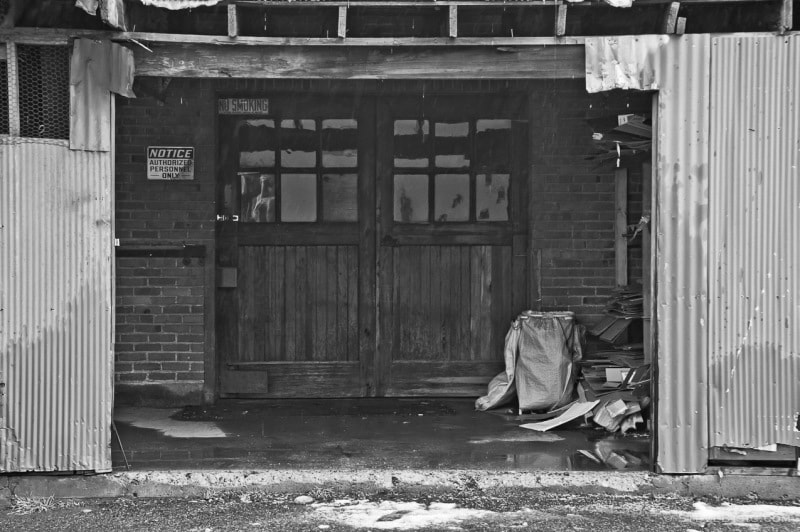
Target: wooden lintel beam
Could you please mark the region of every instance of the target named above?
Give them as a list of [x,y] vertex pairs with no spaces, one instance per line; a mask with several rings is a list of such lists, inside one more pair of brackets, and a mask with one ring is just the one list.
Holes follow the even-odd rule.
[[662,23],[661,33],[670,34],[674,34],[676,29],[678,14],[680,7],[680,2],[672,2],[664,8],[664,13]]
[[458,36],[458,5],[449,5],[448,30],[448,34],[449,38],[453,39]]
[[337,37],[340,39],[345,39],[347,31],[347,6],[339,6],[338,9]]
[[151,52],[139,47],[133,48],[137,76],[230,78],[387,79],[579,79],[585,77],[585,55],[583,46],[517,46],[512,49],[505,47],[447,47],[383,48],[339,46],[319,47],[296,47],[274,46],[252,47],[160,43],[150,44]]
[[781,6],[780,17],[780,25],[779,32],[782,34],[792,30],[793,26],[793,0],[782,0]]
[[238,12],[236,4],[229,4],[227,7],[227,20],[228,38],[237,38],[239,33],[238,28]]
[[568,6],[564,4],[558,6],[556,17],[555,32],[555,36],[561,36],[565,35],[566,31],[566,27],[567,13]]

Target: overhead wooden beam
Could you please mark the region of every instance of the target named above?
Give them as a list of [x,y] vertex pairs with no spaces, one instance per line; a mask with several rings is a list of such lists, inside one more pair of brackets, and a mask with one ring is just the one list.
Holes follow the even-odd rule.
[[238,12],[236,4],[229,4],[227,7],[228,37],[233,38],[237,38],[239,33],[238,24]]
[[565,46],[551,47],[537,46],[508,48],[504,47],[375,48],[342,46],[330,47],[292,47],[274,46],[252,47],[151,43],[152,52],[134,46],[136,74],[142,76],[227,78],[299,78],[332,79],[551,79],[563,78],[578,79],[585,77],[585,56],[583,46]]
[[661,33],[670,34],[674,34],[676,27],[679,9],[680,9],[680,2],[672,2],[664,8],[664,13],[662,23]]
[[782,0],[781,6],[780,17],[780,25],[779,32],[784,33],[792,30],[793,26],[793,0]]
[[338,9],[337,37],[340,39],[345,39],[347,31],[347,6],[339,6]]
[[553,46],[555,47],[583,45],[586,37],[574,36],[557,38],[553,36],[529,37],[460,37],[456,40],[445,37],[434,37],[428,38],[406,37],[352,38],[345,40],[335,38],[239,36],[235,41],[225,36],[185,34],[175,34],[144,32],[124,32],[92,30],[21,28],[0,30],[0,42],[16,42],[22,44],[39,44],[46,45],[67,44],[76,38],[107,39],[117,42],[163,43],[225,45],[231,47],[281,46],[286,47],[328,47],[332,46],[347,47],[479,47]]
[[458,5],[449,5],[448,30],[448,34],[449,38],[453,39],[458,36]]

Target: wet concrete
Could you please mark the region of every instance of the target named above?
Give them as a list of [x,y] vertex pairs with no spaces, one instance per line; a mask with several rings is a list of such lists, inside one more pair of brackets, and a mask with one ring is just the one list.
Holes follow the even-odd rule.
[[[596,446],[627,451],[629,456],[641,458],[640,464],[630,463],[628,470],[649,470],[649,438],[646,434],[612,435],[595,426],[581,427],[581,420],[544,434],[518,427],[529,419],[508,414],[475,412],[472,400],[412,399],[358,399],[354,400],[292,400],[268,401],[224,400],[213,406],[172,409],[121,407],[115,411],[115,424],[128,462],[133,470],[220,469],[434,469],[464,469],[493,471],[596,471],[608,468],[580,454],[580,450],[594,450]],[[115,434],[111,437],[114,470],[125,470],[125,461]]]

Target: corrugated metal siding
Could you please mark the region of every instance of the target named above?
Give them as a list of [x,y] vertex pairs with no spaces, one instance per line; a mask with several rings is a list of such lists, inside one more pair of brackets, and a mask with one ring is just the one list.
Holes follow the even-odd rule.
[[112,243],[113,186],[111,154],[68,150],[64,141],[17,141],[0,140],[0,380],[5,383],[0,414],[0,471],[111,470],[110,435],[113,387],[112,314]]
[[800,446],[797,418],[800,407],[800,90],[800,37],[715,37],[712,52],[713,77],[712,90],[710,269],[710,445],[717,446],[753,447],[776,443]]
[[655,281],[656,285],[655,306],[657,325],[657,440],[656,467],[664,473],[685,473],[702,471],[707,466],[708,446],[707,348],[707,276],[708,170],[710,37],[706,35],[688,35],[672,39],[660,50],[657,72],[659,91],[658,102],[654,195],[656,248]]

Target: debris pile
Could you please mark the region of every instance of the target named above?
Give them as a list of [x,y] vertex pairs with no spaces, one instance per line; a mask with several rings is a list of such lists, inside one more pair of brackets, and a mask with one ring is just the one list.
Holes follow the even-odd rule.
[[[599,401],[592,411],[593,422],[609,431],[626,433],[645,421],[642,413],[650,404],[650,389],[651,367],[644,359],[643,342],[635,341],[640,337],[643,312],[643,297],[640,287],[629,286],[617,289],[605,308],[606,317],[588,332],[599,340],[598,349],[590,353],[580,362],[582,377],[578,384],[578,393],[582,401]],[[634,323],[638,326],[638,331],[633,328]]]

